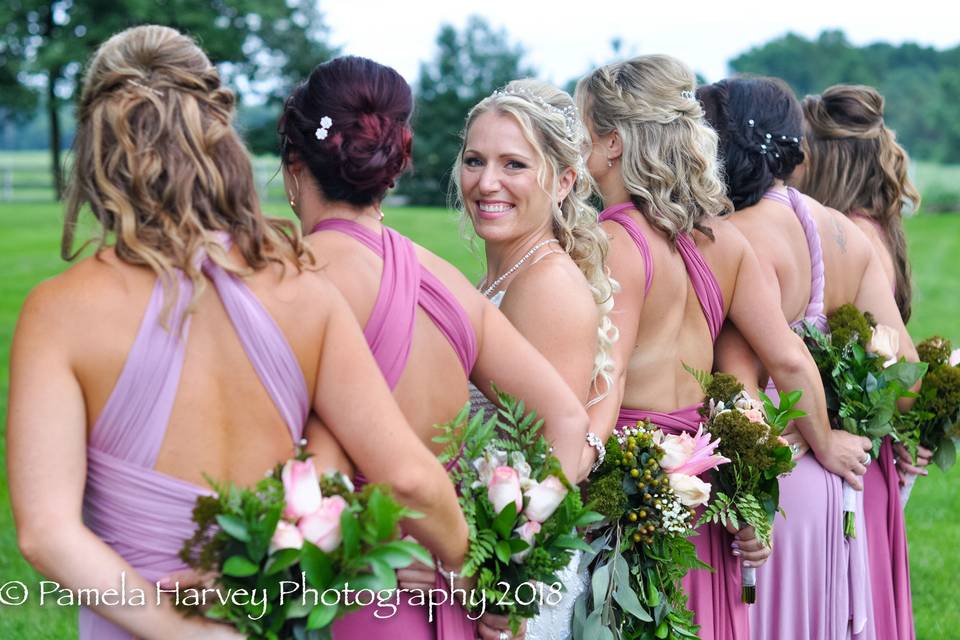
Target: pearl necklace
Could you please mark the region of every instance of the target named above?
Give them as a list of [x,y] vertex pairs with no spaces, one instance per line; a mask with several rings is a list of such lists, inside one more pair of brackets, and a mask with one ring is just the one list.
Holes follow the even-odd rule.
[[513,266],[500,276],[494,280],[492,284],[482,291],[482,294],[487,297],[497,289],[498,285],[515,272],[535,253],[544,246],[551,243],[559,243],[559,240],[551,238],[540,242],[536,244],[517,262]]

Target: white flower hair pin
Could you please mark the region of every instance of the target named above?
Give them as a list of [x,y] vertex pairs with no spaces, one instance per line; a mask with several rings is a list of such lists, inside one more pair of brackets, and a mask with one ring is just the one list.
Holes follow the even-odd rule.
[[327,116],[323,116],[320,121],[320,126],[315,131],[315,135],[318,140],[324,140],[327,138],[330,127],[332,127],[333,122],[331,118]]

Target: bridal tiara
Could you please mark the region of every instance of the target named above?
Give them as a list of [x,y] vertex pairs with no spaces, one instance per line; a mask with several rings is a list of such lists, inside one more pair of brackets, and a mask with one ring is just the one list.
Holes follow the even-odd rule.
[[564,126],[565,134],[569,140],[575,141],[578,133],[582,133],[582,126],[576,106],[572,104],[566,107],[558,107],[550,103],[540,96],[524,88],[502,88],[496,90],[492,95],[496,97],[507,96],[520,97],[532,102],[547,111],[553,113],[560,115],[564,118],[565,125]]

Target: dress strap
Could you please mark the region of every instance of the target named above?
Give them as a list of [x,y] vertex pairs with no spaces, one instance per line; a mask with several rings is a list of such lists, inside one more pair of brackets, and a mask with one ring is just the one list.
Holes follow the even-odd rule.
[[[270,314],[237,275],[228,272],[208,258],[203,265],[203,271],[211,279],[228,314],[241,343],[260,379],[287,425],[294,443],[301,439],[309,411],[308,387],[297,357],[282,331]],[[229,249],[229,238],[224,244]]]
[[471,372],[477,357],[477,343],[472,324],[462,306],[438,278],[420,265],[413,243],[408,238],[385,225],[380,235],[358,223],[343,219],[327,219],[317,224],[312,231],[333,230],[343,233],[359,241],[383,259],[383,272],[376,302],[364,332],[368,343],[391,389],[395,386],[405,368],[412,345],[416,306],[420,306],[452,346],[467,375]]
[[[804,231],[811,263],[811,290],[809,302],[805,311],[803,320],[814,324],[821,332],[826,330],[826,317],[824,313],[825,271],[820,235],[807,203],[801,193],[792,187],[787,187],[786,195],[782,192],[770,190],[763,197],[788,205],[793,210]],[[798,322],[791,325],[796,328],[803,323]]]
[[724,321],[724,304],[722,291],[714,275],[704,259],[692,237],[688,234],[682,233],[677,236],[677,246],[699,302],[706,318],[713,340],[716,340]]
[[643,260],[645,273],[645,296],[649,293],[653,277],[653,264],[652,255],[646,237],[639,226],[626,212],[631,209],[637,209],[631,201],[606,208],[599,215],[599,222],[614,221],[624,228],[640,252]]
[[699,403],[694,405],[676,410],[668,413],[621,407],[617,419],[617,430],[634,425],[638,422],[646,420],[659,427],[666,433],[676,435],[683,433],[696,433],[702,420],[699,411],[701,404]]

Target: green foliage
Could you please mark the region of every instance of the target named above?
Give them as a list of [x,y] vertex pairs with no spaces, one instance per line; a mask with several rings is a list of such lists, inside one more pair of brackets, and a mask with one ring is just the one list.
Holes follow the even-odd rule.
[[[687,538],[694,534],[690,528],[692,513],[679,503],[670,486],[668,476],[659,463],[664,453],[654,440],[655,428],[646,423],[639,423],[607,441],[608,458],[592,476],[589,491],[590,505],[608,516],[603,525],[595,529],[591,549],[582,562],[590,565],[591,585],[578,599],[574,607],[573,637],[579,640],[607,637],[635,640],[657,637],[672,638],[695,638],[698,627],[693,622],[693,614],[687,608],[681,580],[690,569],[707,567],[696,558],[694,546]],[[676,504],[680,518],[668,522],[666,514]]]
[[952,346],[950,341],[939,336],[934,336],[923,341],[916,345],[919,360],[928,364],[931,370],[937,366],[947,364],[952,350]]
[[[540,432],[542,424],[534,412],[528,412],[522,402],[494,387],[501,409],[485,423],[480,412],[468,421],[468,404],[452,422],[438,426],[442,434],[433,440],[446,445],[439,459],[454,463],[449,473],[458,490],[471,541],[462,574],[476,579],[476,591],[482,594],[485,604],[471,598],[470,605],[509,616],[512,624],[517,626],[523,618],[533,617],[539,612],[540,598],[526,604],[513,596],[519,584],[537,582],[549,585],[559,582],[558,573],[569,564],[574,550],[587,548],[585,543],[573,533],[577,527],[588,526],[601,517],[585,508],[577,491],[564,476],[557,458],[551,453],[549,444]],[[517,529],[528,521],[526,512],[511,501],[498,514],[488,496],[487,480],[482,477],[478,464],[491,474],[494,466],[511,466],[523,482],[542,482],[550,476],[557,478],[567,489],[558,506],[542,524],[531,545],[519,536]],[[512,587],[508,593],[502,593],[504,582]],[[513,555],[526,552],[526,557],[513,559]],[[524,504],[529,506],[526,494]]]
[[960,162],[960,46],[940,51],[908,42],[898,45],[875,43],[860,47],[851,44],[842,31],[826,30],[813,40],[791,33],[745,52],[729,62],[735,72],[777,76],[787,81],[799,96],[820,93],[833,84],[865,84],[877,87],[886,99],[885,120],[897,133],[897,138],[915,157],[942,162]]
[[865,315],[852,304],[844,304],[828,317],[829,329],[833,345],[842,348],[855,341],[865,350],[871,339],[873,331]]
[[838,334],[825,335],[807,322],[803,331],[805,342],[820,371],[826,395],[832,426],[872,439],[874,460],[878,457],[883,438],[889,436],[899,441],[909,430],[903,426],[914,421],[915,417],[900,415],[897,405],[898,399],[913,396],[909,389],[921,379],[927,369],[927,363],[900,362],[884,368],[884,358],[866,351],[862,332],[865,324],[869,329],[867,318],[851,305],[845,305],[827,319],[831,327],[837,327]]
[[436,39],[437,53],[433,61],[421,65],[419,76],[415,89],[416,107],[414,122],[413,172],[400,182],[399,193],[409,197],[413,204],[446,205],[450,171],[460,147],[459,133],[463,128],[467,113],[474,105],[511,80],[535,75],[534,70],[521,62],[525,52],[520,46],[511,44],[505,31],[494,29],[484,18],[473,16],[468,18],[464,31],[458,32],[452,25],[442,25]]

